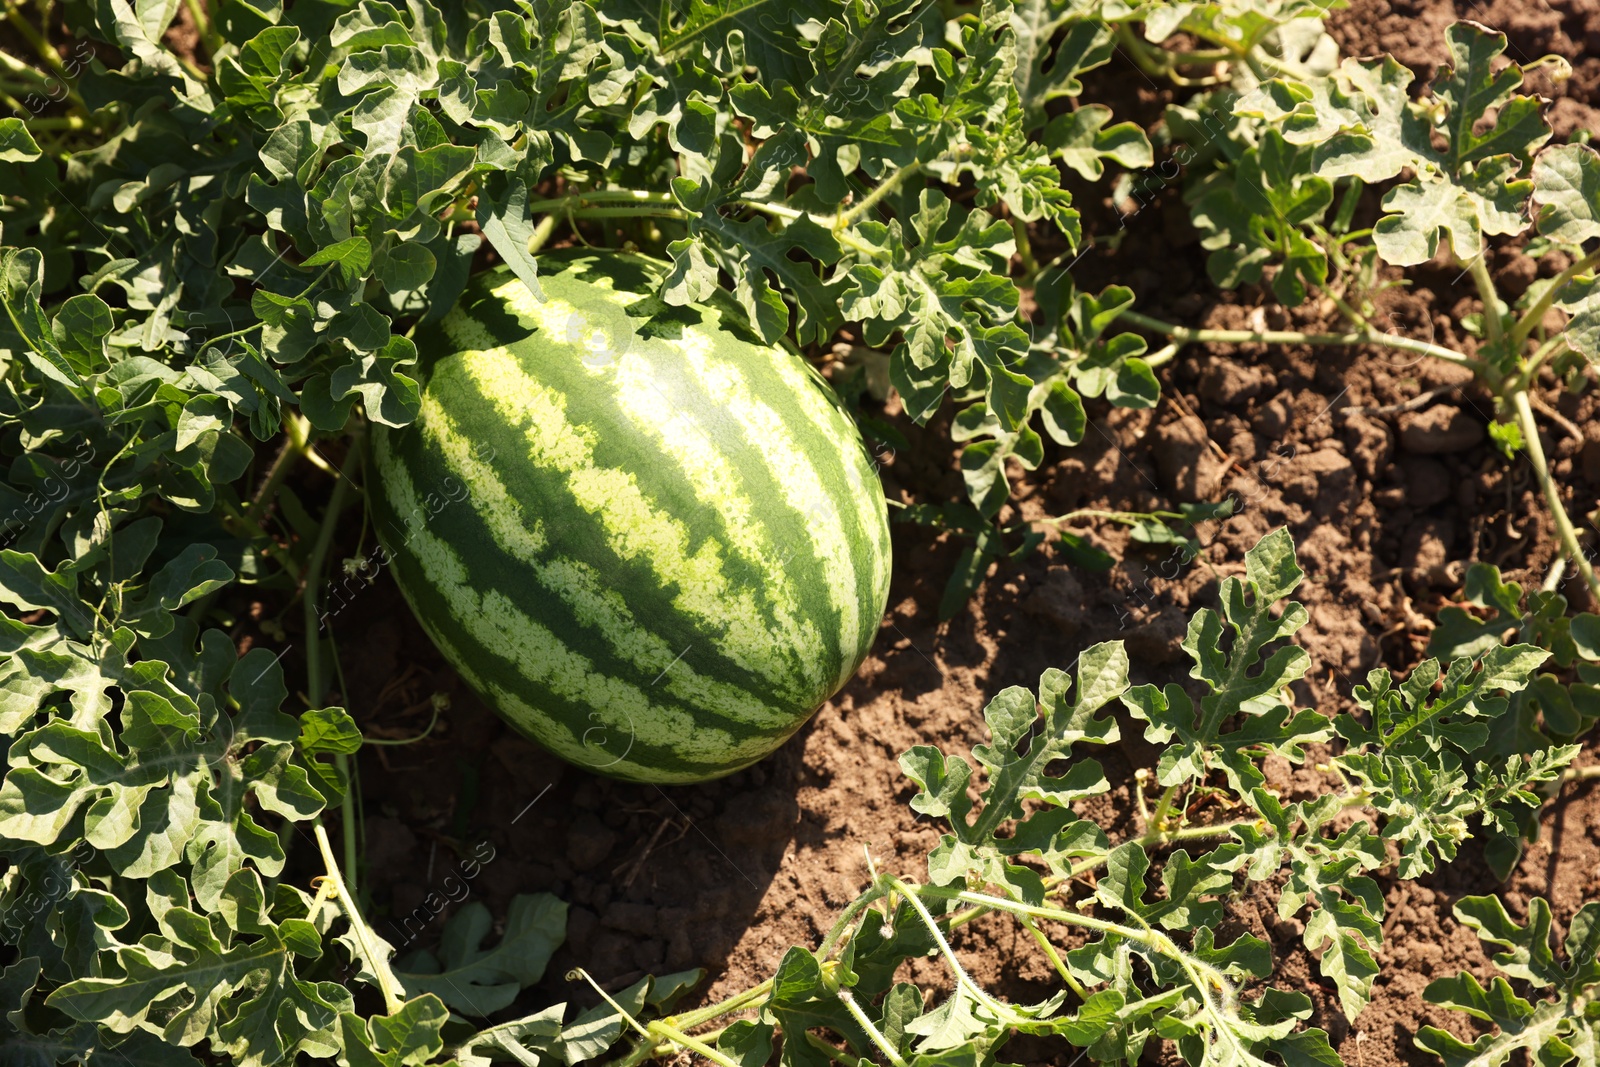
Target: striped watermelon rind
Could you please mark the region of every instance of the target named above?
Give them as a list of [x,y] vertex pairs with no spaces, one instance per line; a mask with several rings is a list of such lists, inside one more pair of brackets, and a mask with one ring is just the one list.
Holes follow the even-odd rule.
[[373,430],[374,517],[401,589],[440,651],[489,704],[520,730],[570,762],[619,778],[660,783],[701,781],[731,773],[770,754],[855,673],[875,636],[887,600],[890,552],[885,502],[861,437],[824,382],[793,352],[759,343],[730,299],[674,308],[654,297],[663,267],[644,257],[585,251],[541,256],[541,299],[505,270],[476,278],[454,310],[416,339],[425,361],[420,417],[410,427]]

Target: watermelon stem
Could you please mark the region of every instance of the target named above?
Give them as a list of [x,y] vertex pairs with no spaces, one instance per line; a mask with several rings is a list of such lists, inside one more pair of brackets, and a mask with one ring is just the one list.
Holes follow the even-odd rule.
[[[322,660],[320,594],[326,562],[340,515],[344,509],[352,482],[349,476],[340,475],[333,488],[304,577],[302,598],[305,613],[307,692],[309,708],[320,707],[326,688]],[[337,753],[334,760],[337,772],[348,784],[348,793],[341,808],[343,847],[351,887],[357,886],[355,874],[359,860],[358,829],[355,805],[356,787],[348,754]],[[361,460],[359,433],[352,436],[352,472],[358,471]],[[305,450],[310,451],[309,435],[306,439]]]
[[865,1032],[874,1045],[883,1053],[893,1067],[908,1067],[905,1061],[898,1052],[860,1007],[848,989],[839,989],[836,995],[840,1001],[855,1021]]
[[[885,876],[884,884],[900,893],[922,920],[951,969],[959,985],[966,988],[967,994],[990,1010],[1000,1019],[1012,1025],[1023,1025],[1030,1021],[985,991],[964,969],[936,920],[921,901],[919,891],[938,897],[947,897],[953,894],[940,891],[937,887],[921,886],[914,889],[892,876]],[[997,902],[994,906],[1013,903],[995,898],[985,898]],[[962,900],[977,894],[961,894]],[[1015,912],[1016,908],[1002,908],[1011,911]]]
[[567,979],[585,981],[636,1031],[649,1042],[646,1046],[654,1055],[656,1042],[660,1039],[695,1052],[724,1067],[740,1067],[737,1063],[696,1037],[690,1036],[664,1020],[659,1020],[643,1025],[604,990],[583,967],[568,972]]
[[[328,874],[328,881],[332,886],[332,897],[337,901],[349,924],[363,961],[375,976],[385,1003],[386,1014],[395,1015],[404,1006],[403,987],[393,973],[386,955],[376,950],[381,943],[372,932],[361,915],[354,896],[342,877],[323,823],[319,820],[313,824],[314,834]],[[319,898],[323,893],[319,887]]]
[[838,230],[852,226],[886,197],[895,191],[909,178],[922,171],[923,163],[914,162],[892,173],[888,178],[880,183],[860,202],[838,216],[833,229]]
[[1245,344],[1250,343],[1343,346],[1377,345],[1437,357],[1458,365],[1476,370],[1483,365],[1477,360],[1439,345],[1380,331],[1370,327],[1343,334],[1313,334],[1296,331],[1201,329],[1183,327],[1132,311],[1122,311],[1118,317],[1132,325],[1171,337],[1180,344],[1203,343]]

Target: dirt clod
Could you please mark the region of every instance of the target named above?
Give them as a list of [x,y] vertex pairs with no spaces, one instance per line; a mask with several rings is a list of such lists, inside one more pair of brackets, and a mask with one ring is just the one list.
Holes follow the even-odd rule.
[[1423,411],[1403,413],[1399,419],[1401,445],[1406,450],[1417,455],[1440,455],[1457,453],[1473,447],[1485,439],[1483,424],[1458,407],[1438,405]]
[[1458,568],[1451,568],[1451,547],[1455,537],[1454,523],[1448,518],[1429,517],[1412,524],[1405,532],[1402,553],[1402,564],[1412,581],[1419,584],[1450,586],[1459,580]]
[[1405,486],[1405,502],[1410,506],[1419,510],[1429,508],[1450,498],[1453,494],[1452,480],[1448,469],[1439,461],[1428,456],[1406,456],[1400,463]]
[[567,858],[572,867],[579,871],[588,871],[600,864],[610,853],[618,836],[591,812],[579,812],[573,820],[567,834]]
[[626,933],[652,937],[657,929],[657,909],[649,905],[618,901],[612,903],[606,910],[601,920],[606,927]]
[[1202,397],[1220,404],[1232,405],[1254,397],[1261,392],[1267,380],[1267,375],[1260,366],[1248,365],[1243,366],[1223,360],[1213,360],[1200,375],[1199,390]]
[[1024,611],[1053,625],[1063,637],[1072,637],[1083,626],[1084,589],[1075,571],[1071,567],[1050,567],[1045,579],[1023,602]]
[[1212,451],[1203,427],[1188,419],[1178,419],[1162,425],[1156,434],[1158,445],[1154,457],[1159,479],[1163,488],[1179,499],[1187,501],[1209,500],[1215,497],[1226,465]]

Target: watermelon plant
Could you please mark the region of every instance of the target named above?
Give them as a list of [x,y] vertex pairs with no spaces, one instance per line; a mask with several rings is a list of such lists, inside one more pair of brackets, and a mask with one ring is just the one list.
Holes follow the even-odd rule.
[[[1459,21],[1444,32],[1450,59],[1418,100],[1410,92],[1414,74],[1391,56],[1345,59],[1330,69],[1246,68],[1198,107],[1227,115],[1227,125],[1204,142],[1222,161],[1187,189],[1193,220],[1202,235],[1211,278],[1222,287],[1260,282],[1286,307],[1320,303],[1346,321],[1344,332],[1192,329],[1127,311],[1121,319],[1184,344],[1198,342],[1383,347],[1468,368],[1496,407],[1491,436],[1507,456],[1524,455],[1534,472],[1563,550],[1595,600],[1600,601],[1600,579],[1545,455],[1532,390],[1545,372],[1574,392],[1584,388],[1586,367],[1600,360],[1600,290],[1594,275],[1600,252],[1584,248],[1600,237],[1600,155],[1583,143],[1553,145],[1542,98],[1521,92],[1526,72],[1541,68],[1564,80],[1571,66],[1555,55],[1525,65],[1505,59],[1507,36],[1472,21]],[[1382,330],[1374,324],[1377,293],[1439,256],[1472,280],[1481,307],[1458,324],[1476,343],[1468,352]],[[1538,279],[1513,302],[1499,293],[1488,264],[1493,242],[1531,231],[1535,234],[1519,255],[1563,254],[1566,264],[1552,277]],[[1364,189],[1379,184],[1385,188],[1372,226],[1352,228]],[[1178,129],[1194,132],[1193,108],[1176,116]]]
[[[1543,648],[1550,654],[1548,665],[1555,669],[1536,674],[1527,686],[1511,696],[1507,712],[1492,726],[1489,743],[1504,754],[1529,753],[1582,740],[1600,718],[1600,616],[1590,612],[1570,614],[1567,599],[1553,589],[1524,591],[1519,583],[1503,581],[1498,567],[1479,562],[1467,569],[1460,603],[1442,608],[1429,641],[1429,654],[1446,659],[1475,656],[1501,644],[1522,643]],[[1491,830],[1484,858],[1500,877],[1506,878],[1523,851],[1523,840],[1537,837],[1538,820],[1525,818],[1517,824]],[[1600,771],[1590,768],[1580,774],[1600,775]]]
[[[1289,597],[1302,578],[1288,534],[1275,531],[1247,556],[1245,577],[1223,579],[1219,611],[1200,609],[1183,645],[1205,694],[1197,706],[1181,687],[1129,686],[1127,655],[1118,641],[1085,649],[1074,675],[1049,669],[1037,688],[1001,691],[983,712],[992,739],[966,759],[919,745],[899,761],[918,788],[911,808],[947,825],[923,879],[879,870],[816,948],[792,947],[772,979],[714,1005],[668,1014],[697,973],[645,979],[571,1020],[562,1005],[479,1031],[467,1019],[535,978],[559,937],[560,903],[528,898],[497,951],[475,948],[482,920],[469,910],[454,918],[445,956],[397,970],[389,947],[364,920],[320,824],[314,826],[327,874],[315,896],[280,880],[266,893],[255,856],[220,883],[166,868],[148,877],[145,897],[120,899],[98,887],[104,856],[79,822],[20,856],[6,878],[8,914],[48,870],[72,887],[38,913],[2,975],[9,1007],[3,1047],[43,1064],[106,1055],[153,1063],[194,1062],[183,1047],[202,1047],[238,1062],[277,1062],[296,1053],[354,1063],[586,1062],[614,1049],[620,1063],[690,1051],[724,1066],[755,1067],[780,1050],[783,1063],[987,1061],[1018,1033],[1059,1039],[1105,1062],[1135,1062],[1152,1039],[1171,1039],[1190,1064],[1337,1063],[1323,1030],[1302,1025],[1311,1008],[1305,994],[1261,984],[1273,971],[1269,946],[1247,933],[1221,944],[1216,929],[1226,899],[1247,882],[1286,879],[1279,915],[1307,914],[1304,937],[1350,1018],[1364,1007],[1377,973],[1385,907],[1372,873],[1414,879],[1453,857],[1477,820],[1506,831],[1542,804],[1538,784],[1565,778],[1576,744],[1505,757],[1487,738],[1549,653],[1530,644],[1498,645],[1444,666],[1429,659],[1402,683],[1376,669],[1356,693],[1360,713],[1328,717],[1284,700],[1310,657],[1288,641],[1308,617]],[[1572,965],[1527,967],[1528,952],[1499,958],[1509,973],[1555,989],[1544,1005],[1486,997],[1470,978],[1440,980],[1428,995],[1498,1021],[1506,1034],[1479,1044],[1558,1051],[1595,1039],[1587,910],[1567,937]],[[1003,1001],[974,982],[950,947],[949,931],[988,914],[1014,920],[1039,945],[1062,987],[1031,1006]],[[1118,844],[1071,806],[1109,787],[1092,749],[1119,741],[1118,703],[1159,750],[1154,807],[1140,799],[1142,832]],[[1342,752],[1321,766],[1330,788],[1312,800],[1287,802],[1268,788],[1260,762],[1271,755],[1304,764],[1308,745],[1340,740]],[[57,798],[46,775],[21,773],[0,789],[8,835]],[[1476,901],[1457,906],[1493,941],[1542,944],[1549,926],[1542,900],[1526,933]],[[950,969],[952,987],[939,999],[896,977],[904,962],[932,955]],[[1190,822],[1186,795],[1212,780],[1223,780],[1230,820]],[[68,726],[25,734],[28,752],[67,751]],[[357,1014],[347,985],[381,995],[382,1013]],[[1430,1029],[1418,1042],[1454,1057],[1455,1038]],[[112,886],[128,878],[125,848],[111,851]],[[326,979],[335,952],[351,960],[342,984]],[[1075,930],[1075,948],[1058,947],[1051,934]],[[276,812],[285,790],[256,792]],[[323,944],[342,915],[338,950]],[[135,943],[121,931],[151,925]]]
[[[1070,274],[1084,239],[1063,175],[1096,181],[1153,159],[1145,133],[1082,96],[1082,76],[1122,50],[1168,85],[1252,92],[1206,140],[1224,187],[1247,155],[1312,141],[1298,125],[1336,79],[1319,0],[1179,4],[1034,0],[648,4],[538,0],[437,5],[424,0],[108,0],[60,5],[0,0],[0,413],[0,652],[1,1061],[32,1065],[336,1062],[346,1067],[651,1060],[687,1052],[721,1064],[989,1064],[1017,1034],[1051,1038],[1103,1062],[1135,1062],[1162,1040],[1193,1064],[1336,1062],[1302,992],[1275,987],[1266,943],[1217,933],[1226,900],[1248,884],[1273,881],[1350,1018],[1371,996],[1385,908],[1373,875],[1412,879],[1449,860],[1474,832],[1515,844],[1577,748],[1549,730],[1508,749],[1505,724],[1548,656],[1543,637],[1455,646],[1401,680],[1374,670],[1351,713],[1330,717],[1288,702],[1309,657],[1287,641],[1307,617],[1288,597],[1302,576],[1286,533],[1272,533],[1193,619],[1184,647],[1203,695],[1130,683],[1127,653],[1114,641],[991,701],[977,763],[921,745],[901,757],[918,813],[948,827],[924,874],[877,869],[819,945],[791,947],[773,978],[718,1003],[675,1011],[699,973],[648,977],[581,1013],[560,1005],[490,1025],[542,972],[564,933],[565,905],[546,894],[518,896],[494,945],[483,908],[458,911],[437,948],[398,956],[371,923],[362,860],[358,753],[371,742],[347,712],[334,621],[348,579],[390,568],[447,656],[528,730],[575,761],[652,782],[707,777],[761,757],[850,674],[871,639],[887,578],[883,512],[855,429],[815,386],[814,370],[845,346],[840,393],[868,438],[893,444],[884,398],[918,422],[948,410],[967,498],[905,509],[971,538],[945,612],[998,560],[1036,544],[1039,531],[999,525],[1013,476],[1084,437],[1087,400],[1147,409],[1159,399],[1155,370],[1205,333],[1161,326],[1175,342],[1149,352],[1125,286],[1082,292]],[[1595,1038],[1590,912],[1568,933],[1569,966],[1554,965],[1537,905],[1526,930],[1464,904],[1526,990],[1453,979],[1436,996],[1498,1025],[1483,1054],[1523,1047],[1556,1064]],[[1465,148],[1423,175],[1507,212],[1493,178],[1535,204],[1550,241],[1588,239],[1594,167],[1578,148],[1532,162],[1531,192],[1476,130],[1482,107],[1506,104],[1525,165],[1538,131],[1470,40],[1466,98]],[[1019,1006],[978,985],[950,945],[950,930],[978,921],[1016,923],[1060,982],[1046,1000]],[[1522,311],[1484,317],[1479,361],[1511,386],[1567,359],[1529,315],[1586,307],[1588,261]],[[1109,787],[1089,748],[1117,742],[1122,713],[1160,753],[1135,837],[1117,842],[1071,806]],[[673,495],[727,567],[671,556],[673,527],[605,526],[582,479],[604,467]],[[669,370],[659,408],[638,416],[561,376]],[[1320,214],[1293,204],[1265,240],[1316,279]],[[560,395],[560,412],[599,430],[531,441],[501,409]],[[1291,803],[1267,788],[1263,759],[1306,763],[1315,744],[1326,794]],[[1129,524],[1153,542],[1212,509],[1055,516]],[[597,667],[557,717],[550,695],[572,682],[534,650],[570,649]],[[933,956],[949,976],[938,996],[904,981],[908,962]],[[1220,789],[1233,819],[1192,822],[1187,798]],[[241,650],[235,635],[249,603],[274,646]],[[534,594],[542,620],[510,614],[505,586]],[[1574,177],[1572,194],[1541,193],[1540,167]],[[1098,564],[1093,545],[1066,535],[1059,551]],[[1454,1062],[1462,1051],[1431,1031],[1422,1040]]]

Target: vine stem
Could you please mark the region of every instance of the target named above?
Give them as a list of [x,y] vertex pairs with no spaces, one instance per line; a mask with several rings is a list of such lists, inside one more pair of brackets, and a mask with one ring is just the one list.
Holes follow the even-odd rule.
[[1100,518],[1132,524],[1153,519],[1184,519],[1183,513],[1166,511],[1136,512],[1088,508],[1074,510],[1058,516],[1051,516],[1036,521],[1043,523],[1060,524],[1080,518]]
[[836,995],[852,1017],[862,1028],[876,1047],[883,1053],[893,1067],[907,1067],[906,1063],[895,1048],[879,1030],[856,1002],[849,989],[840,989]]
[[277,490],[292,469],[296,459],[303,455],[309,446],[309,435],[299,416],[291,415],[285,422],[284,427],[286,434],[284,443],[274,460],[262,485],[243,512],[244,518],[258,523],[263,512],[273,501]]
[[893,192],[910,177],[922,171],[922,163],[914,162],[897,170],[888,178],[876,186],[861,202],[839,215],[835,221],[835,230],[851,227],[887,196]]
[[1177,73],[1177,66],[1213,66],[1221,62],[1239,60],[1240,52],[1224,48],[1200,50],[1187,54],[1175,53],[1142,40],[1132,29],[1130,23],[1122,22],[1117,27],[1119,41],[1143,72],[1151,76],[1167,78],[1175,85],[1184,87],[1220,84],[1223,79],[1215,76],[1192,78]]
[[637,205],[571,207],[566,214],[574,218],[630,218],[653,217],[684,219],[690,218],[688,212],[676,207],[641,203]]
[[1562,775],[1562,782],[1576,782],[1596,779],[1600,779],[1600,764],[1578,768],[1568,768]]
[[1171,361],[1176,356],[1179,345],[1173,342],[1143,358],[1147,366],[1153,369]]
[[814,1048],[832,1061],[836,1061],[844,1064],[848,1067],[876,1067],[875,1063],[869,1059],[855,1057],[846,1051],[834,1047],[810,1031],[805,1031],[803,1036],[807,1044]]
[[1541,366],[1553,355],[1566,346],[1565,336],[1558,335],[1544,342],[1527,359],[1522,370],[1512,382],[1511,388],[1525,390],[1530,388],[1535,380]]
[[667,1020],[657,1020],[644,1026],[600,986],[586,970],[578,968],[567,973],[568,980],[580,979],[588,983],[595,991],[629,1026],[646,1039],[647,1044],[641,1047],[651,1051],[644,1058],[653,1054],[657,1042],[662,1040],[696,1052],[722,1067],[740,1067],[736,1063],[698,1038],[688,1035]]
[[856,898],[838,917],[816,952],[819,962],[825,960],[831,953],[848,928],[850,923],[859,912],[887,894],[881,886],[875,886]]
[[670,193],[628,189],[598,189],[579,193],[573,193],[560,197],[531,201],[527,206],[528,213],[564,211],[575,208],[581,208],[589,203],[625,203],[670,205],[675,202]]
[[[1160,846],[1190,841],[1205,840],[1229,836],[1235,829],[1261,824],[1260,818],[1249,818],[1208,825],[1157,832],[1152,828],[1135,840],[1143,847]],[[1070,868],[1066,877],[1053,877],[1045,879],[1046,888],[1054,888],[1104,866],[1108,856],[1083,860]],[[976,907],[950,917],[949,925],[952,929],[982,916],[989,909]]]
[[[302,598],[305,611],[307,698],[310,707],[320,706],[325,687],[321,654],[319,603],[323,572],[339,516],[345,506],[352,483],[348,477],[340,475],[336,480],[305,574]],[[347,796],[341,808],[341,824],[346,868],[354,885],[358,859],[356,815],[353,797]],[[335,767],[350,789],[354,788],[348,755],[340,753],[335,755]],[[352,437],[353,464],[352,472],[359,470],[361,459],[359,434]]]
[[[37,52],[38,56],[59,80],[66,93],[66,100],[86,117],[94,113],[72,83],[72,76],[54,47],[22,14],[21,8],[11,0],[0,0],[4,3],[6,20]],[[38,75],[37,71],[6,56],[6,66]],[[48,85],[50,78],[39,76],[41,85]]]
[[689,1029],[719,1017],[739,1011],[768,995],[773,987],[773,979],[769,978],[761,983],[730,998],[709,1006],[672,1016],[668,1020],[670,1024],[683,1029]]
[[1542,323],[1544,318],[1565,286],[1581,273],[1600,264],[1600,249],[1584,256],[1554,277],[1536,301],[1526,310],[1509,335],[1512,347],[1519,347]]
[[1378,331],[1363,331],[1347,334],[1314,334],[1292,331],[1261,331],[1194,329],[1166,322],[1131,311],[1123,311],[1119,317],[1133,324],[1171,337],[1180,343],[1203,342],[1238,344],[1244,343],[1295,344],[1342,346],[1372,344],[1429,355],[1478,371],[1483,367],[1479,361],[1439,345]]
[[185,4],[194,20],[197,32],[205,46],[208,57],[214,57],[221,44],[210,19],[207,15],[204,3],[200,0],[185,0]]
[[1480,251],[1467,265],[1484,306],[1483,320],[1486,338],[1491,344],[1498,343],[1504,334],[1501,313],[1501,303],[1488,270],[1485,253]]
[[[19,114],[28,114],[30,110],[2,87],[0,87],[0,105],[5,107]],[[28,122],[29,129],[39,128],[40,123],[48,120],[33,119]]]
[[1556,526],[1561,543],[1587,584],[1594,598],[1600,602],[1600,583],[1592,564],[1579,543],[1576,533],[1548,467],[1528,393],[1524,388],[1512,391],[1510,398],[1518,425],[1524,439],[1524,447],[1545,497]]
[[375,950],[377,939],[361,916],[355,900],[342,877],[339,866],[335,859],[324,825],[319,819],[312,828],[333,888],[333,895],[347,919],[364,959],[376,977],[385,1003],[386,1014],[393,1015],[403,1007],[403,988],[394,975],[386,958],[382,958]]
[[529,239],[527,250],[530,256],[537,255],[553,234],[557,221],[557,216],[552,213],[544,216],[536,226],[533,233]]
[[[920,899],[918,892],[896,878],[889,876],[886,883],[900,892],[918,914],[951,968],[959,984],[966,987],[969,994],[996,1014],[997,1018],[1005,1019],[1013,1024],[1026,1021],[1008,1006],[992,997],[968,975],[935,920]],[[949,895],[936,887],[922,886],[921,890],[935,896]],[[1012,910],[1010,901],[1002,901],[998,898],[986,898],[1009,906],[1005,910]]]
[[6,18],[16,31],[32,46],[39,57],[63,83],[74,104],[88,114],[89,110],[75,89],[71,86],[72,78],[54,47],[24,18],[20,9],[13,0],[4,0]]
[[1032,918],[1018,915],[1017,920],[1029,933],[1044,953],[1059,976],[1079,999],[1087,999],[1087,993],[1083,986],[1074,976],[1061,958],[1055,947],[1043,931],[1039,930]]
[[1032,251],[1031,242],[1028,236],[1026,225],[1021,219],[1012,218],[1011,223],[1018,255],[1024,274],[1024,280],[1030,282],[1036,280],[1039,273],[1039,267]]
[[0,66],[11,73],[26,79],[42,87],[49,83],[52,79],[39,70],[29,66],[6,52],[0,51]]
[[1167,815],[1179,790],[1179,784],[1168,787],[1161,796],[1156,807],[1149,820],[1147,831],[1160,831],[1164,826]]
[[[530,202],[527,209],[531,213],[546,212],[576,218],[624,218],[645,216],[684,219],[691,218],[690,213],[676,206],[672,194],[626,189],[601,189]],[[882,198],[879,194],[896,176],[892,176],[850,212],[830,219],[783,205],[754,200],[741,200],[737,202],[740,207],[787,221],[809,220],[824,229],[832,229],[836,240],[857,253],[879,259],[885,258],[885,252],[850,235],[842,223],[853,220],[853,212],[870,207]]]
[[[1141,944],[1175,962],[1185,971],[1208,1012],[1221,1023],[1225,1023],[1224,1012],[1234,1010],[1237,1003],[1237,990],[1222,971],[1184,952],[1171,938],[1147,926],[1143,930],[1065,910],[1028,905],[966,891],[949,893],[964,902],[979,904],[1019,916],[1029,915],[1117,935]],[[1230,1035],[1230,1027],[1218,1024],[1214,1032],[1225,1037]],[[1211,999],[1213,989],[1223,995],[1220,1006]],[[941,895],[935,889],[932,895]],[[1228,1038],[1236,1044],[1237,1038]]]
[[648,1034],[665,1039],[697,1053],[722,1067],[740,1067],[737,1063],[697,1038],[684,1033],[668,1024],[660,1021],[649,1023],[647,1030]]

